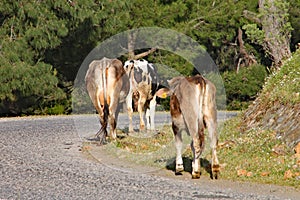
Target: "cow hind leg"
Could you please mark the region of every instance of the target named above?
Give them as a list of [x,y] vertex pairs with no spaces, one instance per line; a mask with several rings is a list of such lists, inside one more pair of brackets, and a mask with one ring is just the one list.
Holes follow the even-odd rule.
[[216,120],[210,119],[206,120],[205,120],[208,130],[208,132],[210,140],[210,146],[212,153],[211,169],[212,171],[211,178],[213,178],[218,179],[218,178],[220,171],[220,167],[219,162],[217,156],[217,150],[216,150],[218,142],[218,135],[216,130],[217,128]]
[[200,157],[204,148],[205,141],[204,140],[204,128],[202,123],[201,123],[199,124],[198,125],[198,130],[194,136],[193,134],[193,139],[191,144],[191,148],[193,153],[193,157],[192,170],[192,177],[193,179],[197,179],[200,178],[201,172],[200,170],[201,166],[200,161]]
[[132,100],[132,93],[129,93],[126,99],[127,110],[129,121],[129,132],[133,132],[132,116],[133,115]]
[[119,114],[119,109],[118,102],[119,100],[115,95],[114,98],[111,99],[109,110],[109,115],[110,131],[110,135],[109,135],[111,139],[115,140],[117,137],[117,133],[116,135],[117,130],[116,130],[118,114]]
[[192,178],[195,179],[199,179],[201,174],[200,168],[201,168],[200,160],[200,156],[202,151],[201,146],[201,141],[200,143],[197,141],[193,140],[191,144],[191,148],[193,153],[192,172]]
[[156,101],[156,97],[155,95],[151,101],[150,101],[149,105],[149,109],[146,110],[147,127],[148,130],[155,130],[155,125],[154,121],[155,115]]
[[145,123],[143,118],[144,112],[143,113],[145,102],[146,102],[146,98],[141,95],[140,96],[140,97],[138,101],[138,110],[140,118],[140,130],[144,130],[145,128]]
[[175,141],[176,153],[175,170],[175,174],[177,175],[184,171],[184,168],[182,156],[182,132],[178,126],[173,122],[172,124],[172,128],[174,133]]
[[99,115],[101,127],[100,130],[96,133],[96,137],[99,141],[100,145],[104,144],[106,140],[107,134],[107,128],[108,114],[108,110],[107,105],[101,105],[101,110],[100,108],[99,112],[100,110]]

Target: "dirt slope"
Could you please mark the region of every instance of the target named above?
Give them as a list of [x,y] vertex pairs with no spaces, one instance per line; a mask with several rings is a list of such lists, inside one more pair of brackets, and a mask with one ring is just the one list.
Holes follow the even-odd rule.
[[298,49],[291,58],[286,61],[279,71],[274,72],[266,81],[264,88],[252,105],[244,112],[242,130],[246,131],[250,129],[269,129],[275,131],[277,137],[283,139],[290,147],[294,147],[300,140],[300,94],[299,96],[300,88],[300,49]]

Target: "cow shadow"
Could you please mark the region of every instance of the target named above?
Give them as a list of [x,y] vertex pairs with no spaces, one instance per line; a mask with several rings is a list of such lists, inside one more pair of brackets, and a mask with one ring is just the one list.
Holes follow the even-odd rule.
[[[204,169],[208,175],[209,173],[211,179],[213,179],[213,176],[211,168],[211,162],[204,158],[200,158],[201,171],[201,175]],[[188,173],[192,174],[192,159],[188,157],[183,157],[183,160],[184,172],[188,172]],[[175,167],[176,163],[175,162],[175,158],[172,158],[167,162],[166,169],[169,170],[173,171],[175,174],[176,175],[184,175],[181,173],[175,173]]]

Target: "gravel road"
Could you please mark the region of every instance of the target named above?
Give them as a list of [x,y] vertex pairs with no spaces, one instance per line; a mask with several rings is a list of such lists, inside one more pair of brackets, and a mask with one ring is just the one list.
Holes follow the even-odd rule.
[[[193,180],[188,176],[176,176],[171,172],[163,169],[146,173],[125,172],[111,168],[94,159],[81,151],[82,139],[81,132],[84,128],[87,132],[97,130],[99,126],[87,115],[80,115],[76,116],[25,117],[19,118],[0,118],[0,200],[5,199],[252,199],[299,199],[300,192],[291,188],[268,185],[262,185],[219,180],[211,180],[205,177],[198,180]],[[91,121],[96,124],[95,128],[88,125]]]

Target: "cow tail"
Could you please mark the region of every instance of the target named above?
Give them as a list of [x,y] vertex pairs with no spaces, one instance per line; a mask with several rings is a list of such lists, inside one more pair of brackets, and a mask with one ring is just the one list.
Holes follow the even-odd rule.
[[104,105],[103,111],[104,117],[104,122],[102,127],[101,128],[102,132],[104,132],[104,135],[102,136],[106,137],[107,135],[107,129],[106,131],[107,126],[109,111],[108,105],[107,102],[107,71],[108,67],[107,64],[109,63],[105,63],[103,67],[102,65],[102,83],[103,89]]

